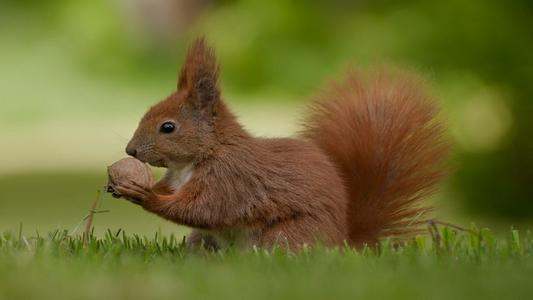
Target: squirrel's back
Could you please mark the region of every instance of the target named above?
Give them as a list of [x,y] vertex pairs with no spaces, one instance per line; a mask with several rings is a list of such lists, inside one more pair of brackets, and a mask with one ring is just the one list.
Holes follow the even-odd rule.
[[436,119],[439,111],[434,101],[425,92],[420,79],[408,73],[380,71],[365,77],[355,73],[350,73],[344,82],[334,84],[314,102],[310,116],[306,120],[303,136],[318,145],[334,162],[345,183],[349,199],[348,217],[350,242],[355,245],[372,244],[384,237],[416,232],[421,224],[427,219],[430,208],[422,205],[421,200],[433,192],[437,184],[446,172],[443,163],[449,148],[448,144],[443,137],[444,125]]

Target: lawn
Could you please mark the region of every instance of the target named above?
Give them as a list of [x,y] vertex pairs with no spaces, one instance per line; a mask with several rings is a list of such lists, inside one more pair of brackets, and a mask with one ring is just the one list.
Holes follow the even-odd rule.
[[129,235],[120,230],[107,232],[99,236],[93,235],[84,243],[82,235],[72,235],[67,231],[56,230],[46,234],[27,236],[16,230],[3,233],[0,239],[0,299],[52,298],[79,299],[152,299],[156,298],[193,299],[380,299],[388,298],[399,299],[528,299],[533,295],[531,280],[533,276],[533,240],[531,234],[512,231],[504,238],[496,238],[488,231],[474,229],[470,232],[457,232],[448,228],[441,228],[439,233],[415,238],[401,247],[387,240],[381,246],[381,251],[365,249],[359,251],[315,248],[297,254],[276,250],[269,252],[262,250],[241,251],[230,249],[218,253],[192,252],[185,249],[182,243],[182,236],[156,234],[149,236]]

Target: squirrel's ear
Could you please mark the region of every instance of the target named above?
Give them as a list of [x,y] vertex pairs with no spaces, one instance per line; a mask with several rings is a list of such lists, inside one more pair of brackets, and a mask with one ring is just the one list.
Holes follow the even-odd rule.
[[196,106],[200,108],[204,108],[209,107],[219,99],[220,93],[218,81],[219,66],[215,58],[214,50],[207,45],[205,38],[201,37],[196,39],[188,51],[187,57],[181,70],[178,82],[178,90],[182,91],[186,91],[189,101],[193,101]]

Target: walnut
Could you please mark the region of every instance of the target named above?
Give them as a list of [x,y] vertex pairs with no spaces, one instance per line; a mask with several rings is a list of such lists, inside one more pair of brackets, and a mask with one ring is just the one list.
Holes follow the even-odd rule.
[[134,158],[128,157],[120,160],[114,163],[108,167],[108,177],[107,192],[112,193],[113,197],[118,198],[121,196],[114,188],[118,183],[132,181],[142,186],[149,187],[153,186],[154,182],[154,178],[152,173],[148,165]]

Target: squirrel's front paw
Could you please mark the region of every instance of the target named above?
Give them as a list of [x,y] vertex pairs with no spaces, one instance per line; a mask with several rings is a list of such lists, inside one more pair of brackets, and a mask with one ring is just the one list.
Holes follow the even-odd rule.
[[140,205],[152,198],[154,196],[153,192],[149,189],[142,186],[134,182],[130,181],[131,182],[122,182],[112,187],[118,195],[123,197],[127,200],[133,203]]

